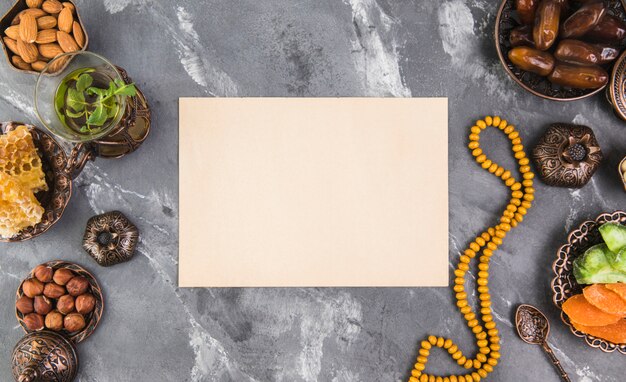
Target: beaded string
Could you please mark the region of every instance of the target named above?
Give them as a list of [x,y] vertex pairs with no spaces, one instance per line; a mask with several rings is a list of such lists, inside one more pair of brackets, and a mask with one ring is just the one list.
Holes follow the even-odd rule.
[[[514,127],[499,117],[486,116],[483,120],[478,120],[471,128],[468,147],[481,167],[503,180],[505,185],[511,189],[511,198],[497,225],[488,228],[478,236],[460,256],[458,265],[454,272],[455,276],[453,289],[456,294],[457,305],[475,336],[478,352],[473,360],[466,357],[453,341],[442,337],[430,336],[420,344],[419,355],[409,378],[409,382],[478,382],[492,372],[500,357],[500,340],[499,333],[492,315],[488,281],[489,262],[493,254],[502,243],[507,233],[521,222],[524,216],[531,207],[534,196],[533,180],[534,174],[531,170],[519,134]],[[519,171],[523,178],[521,182],[517,181],[510,172],[488,158],[483,152],[479,145],[480,133],[489,126],[497,127],[506,134],[511,142],[514,155],[519,165]],[[425,369],[432,347],[444,348],[458,364],[468,370],[467,374],[442,377],[426,374]],[[478,265],[477,291],[479,295],[481,323],[468,303],[465,287],[465,276],[470,268],[470,261],[481,253]]]

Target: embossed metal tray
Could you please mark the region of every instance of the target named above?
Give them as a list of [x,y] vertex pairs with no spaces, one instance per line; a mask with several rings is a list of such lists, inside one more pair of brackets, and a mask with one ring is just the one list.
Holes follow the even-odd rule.
[[[603,241],[598,229],[603,224],[609,222],[613,222],[626,225],[626,211],[617,211],[612,213],[606,213],[602,214],[592,221],[585,221],[575,230],[568,235],[568,242],[559,248],[556,261],[553,264],[553,271],[555,276],[551,283],[551,287],[553,292],[553,302],[560,310],[563,303],[571,296],[582,293],[582,287],[577,283],[573,273],[573,261],[593,245],[602,243]],[[561,319],[570,329],[573,334],[584,339],[587,345],[601,350],[605,352],[611,352],[618,351],[626,356],[626,344],[616,344],[584,333],[575,329],[571,323],[567,315],[561,310]]]
[[[86,326],[83,330],[76,333],[69,333],[64,330],[58,332],[77,344],[83,341],[91,335],[95,330],[102,316],[104,308],[104,299],[101,288],[93,275],[81,266],[77,264],[60,260],[56,260],[41,264],[55,269],[65,268],[72,271],[78,276],[83,276],[89,281],[90,287],[90,291],[96,299],[95,309],[92,312],[85,316]],[[23,296],[22,285],[26,279],[34,278],[34,269],[29,273],[28,277],[21,282],[16,293],[16,301]],[[16,309],[15,312],[17,320],[25,332],[30,333],[23,321],[23,314]]]
[[[537,74],[521,70],[511,63],[508,57],[508,53],[511,48],[509,38],[511,30],[521,24],[516,20],[515,0],[505,0],[501,3],[496,17],[495,28],[495,44],[498,55],[503,67],[510,77],[518,84],[527,91],[542,98],[558,101],[573,101],[589,97],[602,91],[606,86],[596,89],[579,89],[559,86],[553,84],[544,77]],[[609,1],[608,13],[621,19],[626,22],[626,12],[622,1]],[[610,66],[606,70],[611,73]]]
[[2,122],[0,125],[0,133],[4,134],[12,130],[21,125],[28,127],[42,162],[42,167],[45,174],[46,180],[49,190],[40,192],[35,195],[41,205],[45,210],[41,222],[34,226],[25,229],[15,236],[11,238],[0,238],[1,242],[16,242],[28,240],[38,236],[50,229],[62,216],[72,194],[72,183],[70,175],[66,170],[68,158],[64,151],[54,138],[46,132],[42,131],[31,125],[14,122]]

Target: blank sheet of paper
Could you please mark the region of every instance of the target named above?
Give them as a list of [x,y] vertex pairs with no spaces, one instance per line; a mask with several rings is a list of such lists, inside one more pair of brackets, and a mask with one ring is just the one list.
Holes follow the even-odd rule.
[[179,286],[184,287],[385,286],[448,286],[448,180],[447,98],[180,98],[180,229]]

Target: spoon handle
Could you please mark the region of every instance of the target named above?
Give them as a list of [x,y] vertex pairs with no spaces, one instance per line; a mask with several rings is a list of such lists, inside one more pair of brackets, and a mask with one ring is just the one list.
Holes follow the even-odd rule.
[[558,370],[563,381],[567,382],[571,382],[570,378],[569,378],[567,373],[563,368],[560,362],[555,355],[553,351],[547,342],[543,342],[542,347],[548,355],[550,358],[553,364],[557,369]]

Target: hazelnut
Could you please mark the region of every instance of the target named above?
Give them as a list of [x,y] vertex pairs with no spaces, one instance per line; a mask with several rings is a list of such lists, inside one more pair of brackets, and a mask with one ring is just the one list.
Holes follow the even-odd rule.
[[23,320],[24,324],[29,331],[38,331],[43,329],[44,327],[44,320],[43,316],[40,315],[35,313],[31,313],[24,316]]
[[58,331],[62,330],[64,326],[63,321],[64,321],[64,317],[60,312],[56,311],[53,311],[46,315],[45,320],[45,324],[46,328],[47,328],[54,331]]
[[78,313],[72,313],[64,317],[64,326],[67,331],[71,333],[77,332],[83,329],[86,325],[84,317]]
[[32,279],[32,278],[25,281],[24,282],[22,286],[22,290],[23,292],[27,297],[34,298],[34,297],[42,294],[44,290],[44,284],[38,280],[36,279]]
[[17,300],[16,305],[16,309],[21,313],[25,315],[26,314],[32,313],[34,310],[34,306],[33,299],[30,298],[26,296],[22,296]]
[[36,279],[37,279],[43,283],[47,283],[52,281],[54,271],[51,267],[43,265],[38,265],[35,269],[33,273]]
[[70,280],[66,285],[67,290],[69,294],[75,297],[86,293],[89,287],[89,281],[85,277],[81,276],[77,276]]
[[56,299],[66,294],[66,291],[64,287],[56,284],[54,283],[49,283],[45,285],[45,286],[43,294],[47,297],[51,298]]
[[36,313],[44,316],[48,314],[52,309],[53,307],[52,302],[48,297],[44,296],[36,296],[34,299],[34,309]]
[[87,314],[93,311],[96,301],[95,297],[91,294],[84,294],[77,297],[75,303],[76,311],[81,314]]
[[56,270],[53,277],[54,282],[59,285],[63,286],[67,284],[74,276],[74,273],[70,270],[65,268],[61,268],[57,270]]
[[74,297],[70,295],[64,295],[57,300],[57,310],[61,313],[65,315],[66,315],[74,311],[75,305]]

